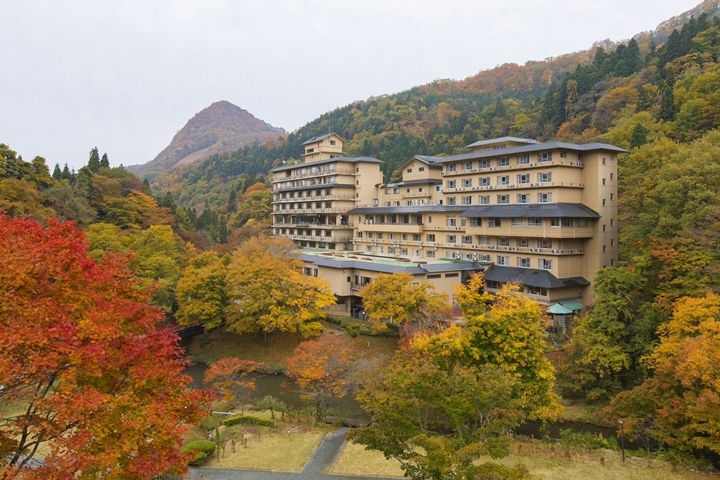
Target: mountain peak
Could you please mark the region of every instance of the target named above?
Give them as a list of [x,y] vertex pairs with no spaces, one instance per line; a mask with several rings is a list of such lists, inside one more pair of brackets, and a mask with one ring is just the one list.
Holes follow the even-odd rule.
[[193,116],[173,138],[170,144],[151,161],[143,165],[131,166],[127,169],[140,177],[153,177],[158,173],[169,170],[179,165],[191,163],[215,154],[236,150],[249,144],[274,140],[286,133],[284,129],[273,126],[257,118],[247,111],[225,100],[220,100],[205,108]]

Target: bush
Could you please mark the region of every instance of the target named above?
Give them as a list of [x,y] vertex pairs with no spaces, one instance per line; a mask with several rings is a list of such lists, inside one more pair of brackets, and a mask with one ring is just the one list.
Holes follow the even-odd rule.
[[200,424],[200,428],[205,431],[208,432],[212,431],[216,428],[220,426],[222,422],[218,415],[210,415],[203,419]]
[[326,321],[336,325],[340,325],[342,324],[342,320],[338,318],[334,317],[326,317]]
[[205,463],[215,450],[215,443],[207,440],[198,440],[189,443],[181,449],[181,453],[184,454],[192,451],[196,456],[189,462],[189,465],[196,466],[200,466]]
[[394,332],[399,332],[400,328],[400,325],[398,324],[393,323],[389,322],[385,322],[385,326],[390,330]]
[[227,427],[240,424],[249,425],[257,425],[262,426],[275,427],[275,423],[273,420],[261,418],[250,416],[239,416],[226,419],[223,423]]
[[558,443],[565,447],[578,447],[588,450],[605,449],[618,450],[618,444],[616,438],[606,438],[599,434],[595,434],[583,432],[578,432],[571,429],[564,429],[560,431],[560,436]]
[[277,375],[284,374],[285,370],[285,366],[278,364],[266,364],[258,368],[257,373],[269,375]]
[[360,335],[371,336],[382,334],[382,332],[378,333],[374,332],[370,329],[366,327],[362,326],[360,327],[359,327],[358,331]]
[[353,337],[356,337],[358,334],[360,329],[360,325],[356,323],[349,323],[345,325],[345,328],[349,334]]

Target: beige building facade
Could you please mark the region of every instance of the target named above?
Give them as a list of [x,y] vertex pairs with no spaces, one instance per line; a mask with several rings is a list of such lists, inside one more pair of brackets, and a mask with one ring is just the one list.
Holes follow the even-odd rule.
[[591,304],[590,289],[595,274],[600,268],[616,265],[618,252],[617,207],[617,155],[625,151],[611,145],[595,143],[582,145],[560,142],[540,143],[533,140],[511,137],[480,141],[468,146],[472,152],[442,158],[417,155],[402,165],[402,182],[382,184],[381,161],[371,158],[342,157],[342,138],[332,134],[306,141],[305,159],[312,158],[311,162],[273,170],[273,235],[291,239],[303,248],[314,248],[366,257],[419,263],[442,261],[458,264],[484,265],[488,290],[500,289],[504,283],[519,283],[524,294],[545,303],[565,301],[574,306]]

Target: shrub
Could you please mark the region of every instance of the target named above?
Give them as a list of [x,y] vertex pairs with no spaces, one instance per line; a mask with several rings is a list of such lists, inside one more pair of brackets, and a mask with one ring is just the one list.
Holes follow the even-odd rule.
[[606,438],[599,434],[595,434],[584,432],[578,432],[571,429],[564,429],[560,431],[560,436],[558,443],[566,447],[579,447],[587,450],[608,449],[617,450],[618,448],[617,440],[614,438]]
[[218,415],[210,415],[203,419],[200,424],[200,428],[205,431],[208,432],[212,431],[216,428],[221,424],[221,420]]
[[353,337],[357,337],[360,327],[360,325],[356,323],[349,323],[345,325],[345,328],[349,334]]
[[265,364],[259,368],[258,368],[257,372],[262,374],[273,375],[277,375],[284,374],[285,370],[285,366],[278,364]]
[[262,426],[275,427],[275,423],[273,420],[261,418],[250,416],[239,416],[235,417],[231,417],[224,420],[223,424],[227,427],[240,424],[249,425],[255,425]]
[[385,322],[385,326],[390,330],[394,332],[399,332],[400,326],[400,325],[393,323],[389,322]]
[[195,455],[193,459],[189,463],[189,465],[196,466],[201,466],[215,450],[215,443],[207,440],[198,440],[189,443],[181,449],[181,453],[184,454],[192,451]]

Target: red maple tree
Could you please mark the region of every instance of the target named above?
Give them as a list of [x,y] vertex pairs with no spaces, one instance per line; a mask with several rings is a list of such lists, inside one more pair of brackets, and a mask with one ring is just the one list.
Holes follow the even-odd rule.
[[[32,220],[10,218],[0,211],[0,385],[0,465],[6,478],[130,478],[149,479],[158,474],[186,470],[186,460],[179,452],[182,434],[188,423],[196,422],[204,415],[210,396],[207,392],[185,391],[190,379],[182,373],[183,366],[177,335],[155,327],[164,316],[158,308],[149,306],[150,291],[141,288],[129,269],[127,257],[108,256],[98,263],[88,257],[85,235],[71,223],[48,222],[46,227]],[[41,458],[40,468],[22,468],[34,465]]]

